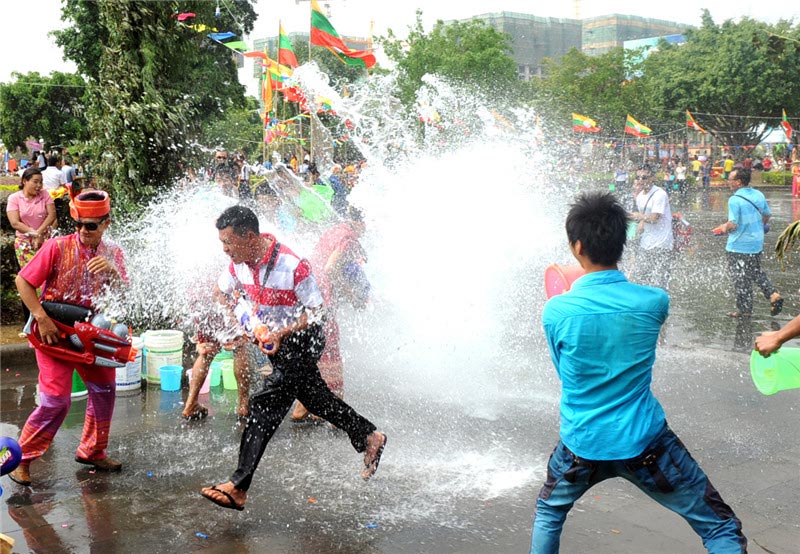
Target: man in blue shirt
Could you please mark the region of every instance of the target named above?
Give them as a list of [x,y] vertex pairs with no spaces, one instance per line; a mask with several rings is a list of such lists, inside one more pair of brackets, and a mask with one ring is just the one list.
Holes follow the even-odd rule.
[[737,310],[728,314],[732,317],[748,317],[752,314],[753,304],[753,284],[757,284],[771,306],[771,315],[775,316],[781,312],[784,300],[775,288],[761,266],[761,256],[763,249],[765,226],[772,215],[765,197],[760,191],[750,188],[751,175],[750,170],[737,166],[729,173],[728,182],[733,194],[728,203],[728,221],[719,228],[728,235],[726,247],[729,269],[734,284]]
[[609,193],[593,193],[580,196],[567,215],[566,226],[570,249],[587,274],[575,281],[569,292],[552,298],[544,308],[543,323],[553,363],[562,382],[560,439],[548,462],[547,478],[537,500],[533,528],[531,554],[557,553],[564,521],[573,504],[595,484],[612,477],[624,477],[656,501],[684,517],[701,538],[710,553],[745,553],[747,541],[742,533],[741,524],[673,431],[668,427],[662,407],[650,389],[658,334],[668,314],[669,296],[661,289],[629,283],[617,266],[626,242],[627,214]]

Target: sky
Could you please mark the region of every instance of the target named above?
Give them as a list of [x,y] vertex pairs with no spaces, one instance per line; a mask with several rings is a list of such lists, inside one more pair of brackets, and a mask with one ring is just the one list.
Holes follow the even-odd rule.
[[[324,11],[330,10],[330,21],[341,35],[367,36],[374,21],[374,35],[382,35],[390,28],[401,37],[415,21],[415,12],[419,5],[423,11],[423,24],[427,30],[438,20],[463,19],[475,15],[505,11],[525,13],[543,17],[575,18],[576,2],[568,0],[555,1],[529,0],[437,0],[425,2],[418,0],[318,0]],[[12,70],[24,73],[34,70],[46,75],[55,70],[70,72],[75,70],[74,63],[62,60],[62,53],[48,33],[62,26],[60,0],[2,0],[3,20],[8,23],[0,34],[0,82],[9,82]],[[637,0],[581,0],[578,4],[580,19],[616,13],[661,19],[699,26],[702,7],[708,8],[716,22],[746,16],[773,23],[782,18],[800,22],[800,3],[795,0],[758,4],[751,0],[676,0],[668,3]],[[253,31],[246,41],[276,35],[279,18],[287,32],[307,32],[309,27],[310,0],[256,0],[256,11],[259,16]],[[223,10],[226,0],[219,0]]]

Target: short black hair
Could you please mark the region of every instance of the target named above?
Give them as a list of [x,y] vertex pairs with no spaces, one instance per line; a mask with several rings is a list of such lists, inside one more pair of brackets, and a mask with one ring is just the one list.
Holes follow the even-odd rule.
[[735,166],[733,171],[736,171],[736,178],[742,182],[742,186],[746,187],[750,185],[751,179],[751,170],[743,167],[739,167]]
[[249,231],[259,235],[259,223],[256,214],[250,209],[241,205],[236,205],[228,208],[223,212],[216,221],[216,228],[220,231],[228,227],[232,227],[234,233],[240,236],[245,236]]
[[565,227],[570,245],[580,241],[587,256],[592,263],[607,266],[615,265],[620,259],[625,246],[628,217],[626,212],[613,195],[607,192],[594,192],[581,194],[572,205],[566,219]]
[[651,165],[647,164],[648,163],[643,163],[637,167],[636,171],[644,171],[648,172],[648,174],[652,176],[655,173]]

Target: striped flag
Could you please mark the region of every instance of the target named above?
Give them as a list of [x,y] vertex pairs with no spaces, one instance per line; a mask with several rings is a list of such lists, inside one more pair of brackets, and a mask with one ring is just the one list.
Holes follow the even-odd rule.
[[646,137],[650,135],[652,131],[649,127],[643,125],[636,120],[628,113],[626,120],[626,124],[625,128],[624,133],[633,135],[637,137]]
[[311,17],[311,45],[326,47],[343,62],[347,64],[369,68],[376,64],[376,60],[373,54],[367,50],[361,51],[353,50],[346,46],[346,45],[337,32],[323,13],[316,0],[312,0],[311,3],[312,12]]
[[572,113],[573,129],[575,132],[594,133],[600,132],[601,130],[593,119],[587,117],[576,113]]
[[782,111],[782,120],[781,124],[788,141],[791,142],[791,140],[793,129],[789,122],[784,108]]
[[707,131],[700,126],[696,121],[688,109],[686,111],[686,121],[687,127],[692,128],[702,134],[707,134]]
[[278,63],[291,68],[295,68],[299,65],[291,43],[283,28],[281,23],[279,21],[279,34],[278,57]]

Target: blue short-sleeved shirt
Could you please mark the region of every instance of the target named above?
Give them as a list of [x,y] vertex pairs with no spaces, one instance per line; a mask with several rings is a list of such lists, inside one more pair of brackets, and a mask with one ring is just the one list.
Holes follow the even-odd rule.
[[762,214],[767,217],[772,214],[764,196],[760,191],[747,187],[738,190],[728,201],[728,220],[734,222],[737,226],[736,230],[728,234],[726,250],[730,252],[748,254],[762,253],[764,239]]
[[595,460],[614,460],[631,458],[640,455],[666,423],[664,411],[650,389],[656,346],[660,329],[668,315],[669,297],[662,289],[629,283],[624,275],[616,270],[588,273],[574,282],[570,291],[548,300],[543,312],[543,323],[553,362],[562,382],[560,439],[572,452],[583,458]]

